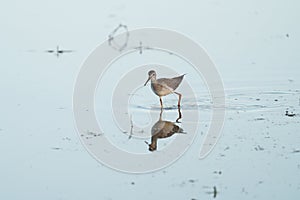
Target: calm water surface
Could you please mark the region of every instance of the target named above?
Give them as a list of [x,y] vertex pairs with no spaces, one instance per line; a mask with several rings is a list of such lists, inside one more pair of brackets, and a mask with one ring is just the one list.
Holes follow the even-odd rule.
[[[77,3],[52,1],[46,4],[34,1],[26,1],[6,2],[0,9],[0,22],[2,33],[0,51],[1,55],[0,80],[1,101],[0,108],[0,150],[1,154],[0,177],[0,199],[163,199],[297,199],[300,195],[300,112],[299,27],[296,20],[299,19],[299,3],[295,1],[246,1],[242,4],[233,0],[224,2],[216,0],[204,2],[193,1],[188,3],[146,2],[133,1],[129,2],[98,3],[94,1]],[[100,164],[85,150],[75,129],[72,107],[72,96],[74,84],[82,62],[95,47],[106,39],[108,35],[120,22],[125,23],[132,29],[147,26],[161,27],[177,30],[186,34],[205,47],[216,65],[223,79],[226,96],[226,119],[220,140],[210,155],[202,160],[198,159],[199,150],[209,126],[211,113],[211,102],[202,80],[195,82],[187,74],[186,81],[192,82],[193,89],[198,88],[196,102],[188,95],[184,96],[182,102],[182,123],[178,124],[188,133],[177,137],[189,136],[189,124],[194,123],[192,116],[195,109],[199,111],[199,130],[192,145],[179,160],[172,165],[160,171],[141,175],[135,175],[118,172]],[[147,116],[149,109],[153,109],[153,122],[159,119],[158,99],[147,86],[140,90],[142,98],[134,100],[130,108],[142,120],[149,122]],[[128,135],[122,132],[112,123],[110,139],[124,148],[150,154],[144,141],[149,139],[128,139]],[[175,121],[178,114],[175,108],[177,96],[170,96],[164,100],[168,108],[163,113],[163,120]],[[58,58],[43,51],[56,47],[57,44],[66,49],[74,49],[75,53],[65,54]],[[159,140],[158,148],[164,148],[173,138]],[[147,77],[147,71],[141,77],[141,86]],[[297,115],[290,117],[285,115],[286,110]],[[101,107],[98,107],[97,114],[100,119],[101,115]],[[177,73],[185,73],[185,68],[180,68]],[[184,92],[184,86],[178,90]]]

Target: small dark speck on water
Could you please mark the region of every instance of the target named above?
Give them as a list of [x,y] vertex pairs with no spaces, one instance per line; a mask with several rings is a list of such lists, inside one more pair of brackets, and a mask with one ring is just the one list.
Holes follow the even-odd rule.
[[289,38],[289,34],[286,34],[286,37]]
[[214,189],[213,193],[213,197],[216,198],[217,194],[217,189],[215,185],[213,188]]
[[273,100],[276,101],[278,101],[278,99]]
[[292,112],[290,114],[288,110],[286,110],[286,114],[285,115],[289,117],[295,117],[293,116],[297,115]]
[[263,118],[256,118],[253,120],[257,121],[266,120]]
[[65,138],[62,138],[62,140],[66,140],[71,141],[71,138],[67,137],[63,137]]
[[255,151],[263,151],[265,149],[259,145],[253,149],[257,150]]
[[188,180],[190,183],[194,183],[198,180],[192,179]]
[[131,185],[135,185],[135,182],[131,182]]
[[258,98],[255,100],[260,101],[260,99]]
[[218,192],[216,186],[213,186],[213,191],[205,192],[208,194],[213,194],[213,198],[216,198]]
[[248,193],[244,187],[243,186],[242,191],[243,193],[248,194]]
[[62,148],[57,147],[53,147],[50,149],[55,150],[62,150]]
[[86,131],[88,132],[86,133],[88,137],[92,137],[90,136],[95,137],[100,136],[104,133],[98,133],[90,131]]
[[222,173],[222,171],[214,171],[214,174],[218,174],[221,175]]
[[298,150],[293,150],[292,154],[293,153],[300,153],[300,149],[296,149]]

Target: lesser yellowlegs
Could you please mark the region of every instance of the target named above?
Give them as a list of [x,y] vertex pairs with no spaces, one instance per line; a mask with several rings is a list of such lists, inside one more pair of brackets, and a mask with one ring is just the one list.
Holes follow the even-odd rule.
[[183,95],[179,94],[181,93],[175,92],[176,89],[182,81],[185,74],[177,77],[171,78],[164,78],[156,79],[156,73],[154,70],[150,70],[148,73],[148,79],[144,85],[145,87],[149,80],[151,80],[151,87],[153,91],[160,99],[160,104],[162,108],[163,106],[163,105],[161,97],[173,93],[177,94],[179,96],[178,103],[178,107],[180,107],[181,97]]

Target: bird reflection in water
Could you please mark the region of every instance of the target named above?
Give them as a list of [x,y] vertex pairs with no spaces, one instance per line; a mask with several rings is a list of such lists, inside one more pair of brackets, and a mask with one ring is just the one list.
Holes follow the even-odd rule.
[[174,123],[180,123],[179,121],[182,117],[180,109],[180,107],[178,107],[178,117],[175,122],[167,121],[162,120],[162,117],[163,109],[161,109],[159,120],[154,124],[151,130],[151,135],[152,135],[151,139],[151,143],[150,145],[147,141],[146,143],[149,147],[149,151],[155,151],[157,148],[157,140],[162,138],[166,138],[171,136],[175,134],[176,133],[185,133],[184,130]]

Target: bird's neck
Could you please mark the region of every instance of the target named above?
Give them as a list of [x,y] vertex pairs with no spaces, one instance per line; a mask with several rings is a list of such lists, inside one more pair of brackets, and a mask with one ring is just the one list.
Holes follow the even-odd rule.
[[151,148],[155,150],[156,148],[157,150],[157,139],[159,139],[155,136],[152,136],[151,139],[151,145],[150,143]]
[[151,77],[151,83],[155,83],[157,81],[156,78],[157,77]]

